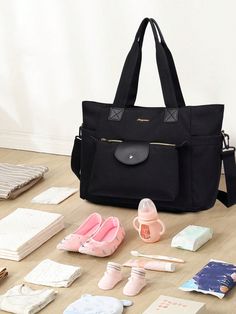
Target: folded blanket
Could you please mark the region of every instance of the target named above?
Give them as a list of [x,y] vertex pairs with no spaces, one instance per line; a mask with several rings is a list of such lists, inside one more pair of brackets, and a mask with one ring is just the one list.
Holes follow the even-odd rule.
[[48,168],[44,166],[22,165],[17,165],[5,163],[0,163],[0,199],[13,199],[39,181],[43,177],[44,173],[48,171]]

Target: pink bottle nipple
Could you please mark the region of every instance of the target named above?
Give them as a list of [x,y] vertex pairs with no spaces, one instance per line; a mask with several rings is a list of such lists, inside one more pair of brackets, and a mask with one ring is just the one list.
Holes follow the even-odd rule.
[[141,200],[138,207],[138,217],[146,221],[155,220],[159,217],[157,212],[156,207],[152,200],[147,198],[145,198]]

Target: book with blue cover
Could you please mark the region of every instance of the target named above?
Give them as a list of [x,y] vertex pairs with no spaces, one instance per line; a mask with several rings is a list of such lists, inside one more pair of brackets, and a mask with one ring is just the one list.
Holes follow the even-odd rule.
[[213,295],[221,299],[236,285],[236,265],[225,262],[212,259],[191,279],[187,281],[178,288],[185,291],[195,291]]

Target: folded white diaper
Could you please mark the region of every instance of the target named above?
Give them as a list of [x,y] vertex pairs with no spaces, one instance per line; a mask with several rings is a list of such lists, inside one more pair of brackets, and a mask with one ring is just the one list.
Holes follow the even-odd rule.
[[51,187],[38,195],[32,199],[31,203],[50,204],[58,204],[60,203],[69,197],[73,194],[77,192],[78,190],[77,188],[63,187]]
[[52,289],[48,289],[34,290],[27,286],[23,284],[17,285],[7,291],[4,295],[0,295],[0,308],[1,310],[17,314],[33,314],[38,312],[42,309],[48,304],[56,298],[56,292]]
[[198,250],[202,245],[212,238],[213,232],[210,228],[206,227],[197,226],[193,225],[189,225],[181,231],[176,235],[173,238],[171,243],[171,247],[175,247],[187,250],[194,251]]
[[20,260],[29,254],[51,238],[53,236],[64,228],[64,217],[60,214],[47,212],[34,209],[24,208],[19,208],[0,220],[0,258],[15,260],[19,261]]
[[123,307],[125,306],[129,306],[133,304],[133,302],[128,300],[120,300],[116,298],[112,297],[102,296],[94,296],[87,294],[86,295],[82,295],[80,299],[71,304],[64,310],[63,314],[118,314],[122,314],[123,312]]
[[81,268],[77,266],[67,265],[58,263],[53,261],[49,259],[46,259],[36,266],[24,279],[27,282],[35,284],[56,287],[67,287],[71,285],[74,280],[78,278],[81,274]]

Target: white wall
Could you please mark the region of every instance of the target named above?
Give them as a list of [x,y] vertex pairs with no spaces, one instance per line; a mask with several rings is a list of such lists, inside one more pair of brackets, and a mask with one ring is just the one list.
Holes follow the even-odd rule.
[[[235,13],[236,7],[235,0],[91,0],[0,0],[0,146],[63,154],[70,154],[73,139],[81,122],[81,101],[85,99],[107,102],[112,102],[124,60],[141,19],[147,16],[156,18],[161,27],[175,58],[187,104],[226,103],[224,127],[231,135],[232,141],[236,145],[236,127],[235,123],[236,107],[235,101],[236,75],[236,24]],[[137,105],[162,105],[163,102],[155,64],[153,39],[149,30],[144,45],[144,56]]]

